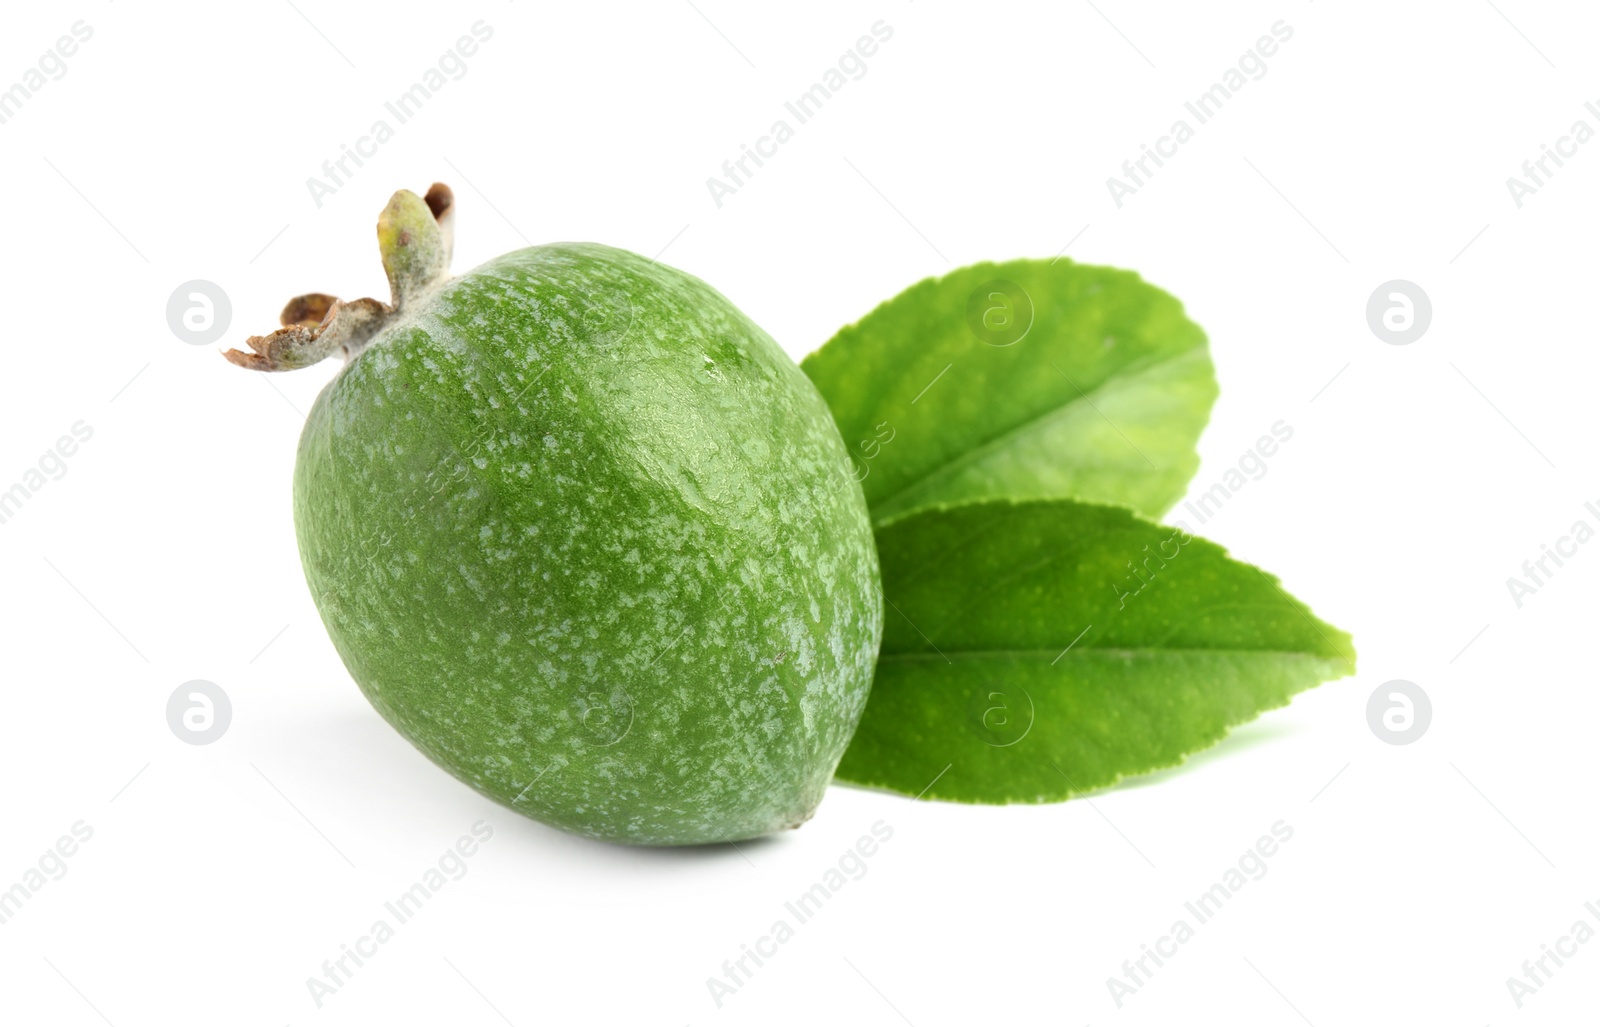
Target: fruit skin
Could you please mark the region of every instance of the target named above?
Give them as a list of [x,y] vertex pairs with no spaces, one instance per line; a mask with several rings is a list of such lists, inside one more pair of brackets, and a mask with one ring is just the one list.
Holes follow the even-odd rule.
[[651,260],[597,244],[556,244],[513,252],[406,302],[319,396],[300,439],[293,503],[302,562],[323,622],[348,669],[376,709],[428,757],[485,795],[539,820],[586,836],[634,844],[678,845],[744,839],[804,822],[813,812],[864,710],[883,624],[877,558],[864,499],[826,405],[802,372],[761,329],[702,281]]

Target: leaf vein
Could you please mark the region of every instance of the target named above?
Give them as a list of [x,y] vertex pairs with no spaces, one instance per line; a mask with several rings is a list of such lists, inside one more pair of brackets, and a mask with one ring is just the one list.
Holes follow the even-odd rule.
[[[907,495],[942,477],[951,477],[1017,440],[1043,430],[1073,413],[1084,403],[1095,410],[1091,397],[1101,394],[1109,388],[1128,384],[1132,380],[1157,372],[1178,361],[1189,359],[1207,350],[1203,339],[1199,344],[1161,359],[1134,363],[1112,374],[1086,391],[1067,380],[1079,394],[1014,426],[930,469],[889,495],[879,498],[874,505],[879,520],[888,513],[897,512],[895,505]],[[1148,463],[1148,458],[1134,446],[1136,452]],[[1113,422],[1112,427],[1122,434]]]

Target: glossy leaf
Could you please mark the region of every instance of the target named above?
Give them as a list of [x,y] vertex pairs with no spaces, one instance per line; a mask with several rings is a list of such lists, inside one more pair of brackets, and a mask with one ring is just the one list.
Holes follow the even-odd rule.
[[1355,654],[1348,635],[1318,620],[1268,573],[1232,559],[1217,545],[1115,508],[1061,500],[977,503],[923,511],[881,526],[877,534],[886,596],[885,629],[872,693],[862,721],[837,773],[843,780],[931,798],[991,803],[1056,801],[1112,784],[1120,778],[1180,763],[1185,755],[1217,742],[1229,729],[1321,682],[1353,673]]
[[1198,464],[1195,444],[1218,394],[1205,336],[1176,299],[1130,272],[1060,259],[977,264],[913,286],[838,334],[801,364],[828,402],[856,464],[875,522],[939,503],[998,498],[1069,498],[1123,505],[1157,518],[1181,497]]

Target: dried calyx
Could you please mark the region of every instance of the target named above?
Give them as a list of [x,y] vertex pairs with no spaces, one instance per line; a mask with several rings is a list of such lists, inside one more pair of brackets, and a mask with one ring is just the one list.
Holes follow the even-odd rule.
[[318,292],[292,298],[279,316],[283,327],[267,335],[251,337],[245,341],[252,351],[228,350],[223,355],[235,365],[258,371],[288,371],[310,366],[341,350],[349,361],[398,313],[432,292],[447,279],[453,241],[453,192],[442,183],[434,183],[423,198],[405,189],[395,193],[380,216],[377,229],[380,251],[392,294],[390,304],[369,297],[347,302]]

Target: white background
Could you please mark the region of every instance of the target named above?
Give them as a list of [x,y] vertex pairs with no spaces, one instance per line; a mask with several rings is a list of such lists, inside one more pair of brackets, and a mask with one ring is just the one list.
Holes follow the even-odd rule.
[[[973,1024],[1572,1024],[1600,998],[1600,944],[1588,943],[1519,1011],[1504,983],[1600,900],[1595,802],[1594,600],[1600,544],[1590,543],[1518,609],[1505,582],[1600,500],[1595,458],[1597,140],[1518,209],[1504,183],[1600,99],[1594,9],[1539,0],[1439,3],[1034,4],[412,3],[98,4],[7,9],[0,84],[10,84],[80,18],[94,35],[0,131],[5,309],[0,404],[0,490],[20,480],[76,421],[94,435],[0,532],[5,632],[0,889],[12,885],[78,820],[94,835],[0,932],[0,1020],[21,1024]],[[493,805],[425,761],[367,707],[324,635],[299,570],[288,504],[302,414],[338,365],[269,378],[241,372],[167,329],[167,296],[190,278],[219,283],[234,305],[226,345],[274,327],[281,302],[306,290],[385,296],[372,226],[389,193],[439,179],[458,192],[457,270],[532,242],[588,238],[655,255],[714,283],[799,358],[877,303],[923,277],[983,259],[1058,255],[1134,268],[1180,297],[1209,334],[1222,386],[1193,495],[1212,485],[1275,420],[1296,430],[1269,468],[1202,529],[1356,636],[1361,673],[1307,693],[1180,768],[1060,806],[971,809],[837,787],[802,831],[737,848],[641,852],[569,837]],[[1295,834],[1254,881],[1119,1010],[1105,985],[1279,819]],[[1280,19],[1295,33],[1248,86],[1119,210],[1104,184]],[[720,210],[704,184],[881,18],[895,33],[853,80]],[[451,883],[318,1010],[306,984],[480,818],[496,832]],[[894,838],[720,1010],[705,985],[878,819]],[[454,80],[319,209],[305,185],[480,18],[495,32]],[[1364,317],[1374,287],[1395,278],[1416,281],[1433,300],[1432,327],[1409,347],[1380,342]],[[1367,725],[1368,695],[1397,677],[1417,682],[1433,701],[1432,727],[1413,745],[1386,745]],[[199,677],[232,697],[233,723],[217,743],[189,746],[167,727],[167,696]]]

